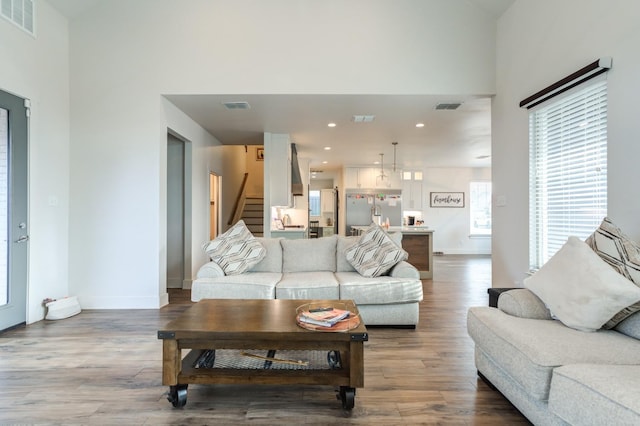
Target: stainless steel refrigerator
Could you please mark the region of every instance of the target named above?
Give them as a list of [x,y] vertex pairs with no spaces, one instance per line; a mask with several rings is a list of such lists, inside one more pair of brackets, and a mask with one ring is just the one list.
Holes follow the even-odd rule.
[[388,217],[390,226],[400,226],[402,221],[401,190],[385,189],[373,190],[375,189],[347,189],[345,193],[346,201],[346,235],[355,235],[356,233],[351,231],[353,226],[367,226],[374,222],[385,223]]

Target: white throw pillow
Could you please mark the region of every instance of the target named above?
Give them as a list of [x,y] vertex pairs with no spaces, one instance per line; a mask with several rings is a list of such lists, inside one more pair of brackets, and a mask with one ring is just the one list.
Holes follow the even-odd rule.
[[399,262],[408,259],[408,254],[391,239],[378,225],[372,224],[360,237],[358,241],[349,248],[345,250],[345,256],[348,262],[364,277],[377,277],[385,273]]
[[226,275],[234,275],[243,273],[263,259],[266,255],[266,249],[251,233],[246,226],[244,222],[240,220],[227,231],[208,243],[205,244],[203,248],[212,261],[219,265]]
[[622,309],[640,300],[640,289],[629,280],[618,273],[593,252],[587,244],[576,237],[570,237],[564,246],[538,271],[532,276],[524,280],[523,284],[541,299],[547,305],[554,316],[567,326],[581,331],[594,331],[600,329],[605,323]]

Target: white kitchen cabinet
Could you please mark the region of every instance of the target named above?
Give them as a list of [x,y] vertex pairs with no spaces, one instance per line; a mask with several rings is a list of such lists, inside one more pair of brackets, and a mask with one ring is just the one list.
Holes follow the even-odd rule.
[[373,169],[369,168],[359,168],[359,177],[362,188],[376,188],[375,176],[373,172]]
[[345,169],[345,188],[366,188],[361,184],[360,175],[360,168],[349,167]]
[[[405,178],[410,177],[410,179],[404,179],[402,182],[402,189],[403,209],[408,210],[423,210],[423,191],[422,176],[421,172],[408,172],[404,172]],[[420,174],[416,176],[416,173]],[[419,181],[417,178],[419,176]]]
[[399,172],[394,173],[389,169],[384,168],[387,178],[383,181],[378,178],[380,174],[380,168],[364,168],[350,167],[345,169],[345,188],[355,188],[370,189],[374,188],[385,189],[402,189],[402,184],[401,177]]
[[333,213],[335,208],[335,198],[333,189],[321,189],[321,214],[329,213]]
[[[411,210],[423,210],[423,187],[422,182],[416,181],[410,181],[404,183],[403,190],[403,199],[407,200],[408,204],[404,204],[406,209]],[[404,196],[406,189],[408,189],[408,199]]]
[[334,235],[334,227],[332,226],[324,226],[326,227],[321,227],[322,231],[322,237],[326,237]]

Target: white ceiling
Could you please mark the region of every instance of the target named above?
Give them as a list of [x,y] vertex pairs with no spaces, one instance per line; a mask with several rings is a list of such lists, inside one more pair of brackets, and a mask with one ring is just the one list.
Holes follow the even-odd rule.
[[[176,95],[165,96],[224,144],[261,145],[263,132],[288,133],[296,144],[299,157],[310,159],[312,168],[330,171],[345,165],[368,166],[381,159],[379,153],[384,153],[384,165],[393,163],[393,141],[397,141],[397,164],[399,168],[416,169],[427,167],[491,167],[491,130],[490,99],[470,96],[390,95]],[[109,0],[47,0],[70,20],[76,19],[98,3]],[[471,2],[497,19],[515,0],[459,0]],[[230,101],[247,101],[251,109],[229,111],[221,103]],[[459,109],[451,111],[436,111],[435,106],[442,102],[463,102]],[[376,115],[372,123],[353,123],[352,115]],[[335,128],[328,128],[329,121],[338,124]],[[426,124],[422,129],[414,126],[419,122]],[[326,151],[324,146],[330,146],[332,150]]]
[[[168,99],[222,142],[226,144],[257,145],[262,143],[264,132],[288,133],[296,145],[299,157],[311,159],[311,168],[332,169],[347,165],[370,165],[379,160],[382,152],[385,165],[393,162],[393,141],[397,141],[397,164],[401,168],[444,167],[490,167],[490,158],[476,158],[489,156],[491,147],[490,99],[411,95],[168,95]],[[227,110],[222,102],[247,101],[251,108],[246,110]],[[457,110],[435,110],[436,103],[463,101]],[[376,115],[371,123],[355,123],[352,115]],[[415,128],[417,122],[425,123],[425,128]],[[336,128],[327,127],[330,122],[336,123]]]

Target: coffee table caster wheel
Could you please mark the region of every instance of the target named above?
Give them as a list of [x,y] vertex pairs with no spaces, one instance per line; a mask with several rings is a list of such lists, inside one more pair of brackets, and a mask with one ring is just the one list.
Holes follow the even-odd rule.
[[180,385],[171,386],[167,397],[168,401],[172,403],[173,407],[177,408],[181,408],[185,406],[187,401],[187,389],[188,385],[184,384]]
[[346,410],[350,410],[354,408],[355,402],[355,388],[350,387],[346,386],[341,386],[339,393],[339,398],[342,402],[342,407]]

